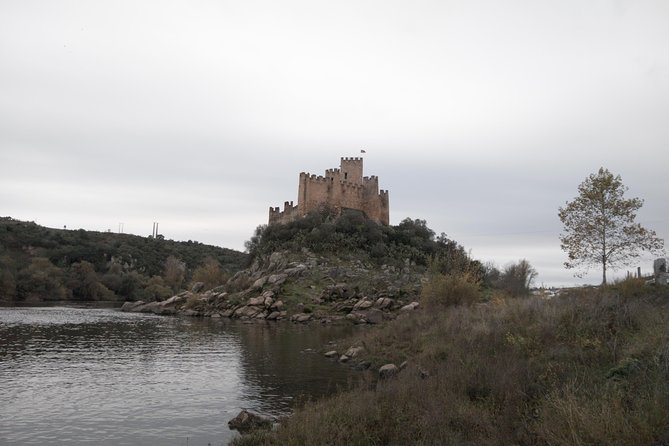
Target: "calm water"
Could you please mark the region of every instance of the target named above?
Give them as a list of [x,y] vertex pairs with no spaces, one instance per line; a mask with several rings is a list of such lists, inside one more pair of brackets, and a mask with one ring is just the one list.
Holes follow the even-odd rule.
[[352,374],[347,367],[325,360],[320,354],[307,352],[343,335],[351,327],[299,326],[288,324],[243,324],[236,321],[167,317],[121,312],[111,309],[55,308],[0,308],[0,444],[41,445],[82,444],[125,445],[225,445],[235,434],[227,429],[227,421],[245,408],[275,415],[288,414],[296,399],[327,394],[346,384]]

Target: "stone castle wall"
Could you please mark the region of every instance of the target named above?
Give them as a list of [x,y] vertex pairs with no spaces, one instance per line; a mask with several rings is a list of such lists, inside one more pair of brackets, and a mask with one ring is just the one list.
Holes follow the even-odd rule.
[[340,167],[326,170],[324,176],[314,175],[303,172],[299,174],[298,197],[298,204],[294,206],[294,202],[285,202],[283,209],[270,207],[269,216],[269,224],[278,223],[286,223],[302,217],[312,211],[321,209],[327,206],[340,213],[343,209],[353,209],[362,211],[372,220],[385,225],[389,225],[389,198],[387,190],[379,190],[378,176],[363,177],[363,158],[341,158]]

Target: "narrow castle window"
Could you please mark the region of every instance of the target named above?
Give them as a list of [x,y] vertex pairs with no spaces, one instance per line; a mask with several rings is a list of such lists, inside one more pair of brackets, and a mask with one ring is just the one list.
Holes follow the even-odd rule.
[[346,181],[348,173],[346,171],[344,174],[344,178]]

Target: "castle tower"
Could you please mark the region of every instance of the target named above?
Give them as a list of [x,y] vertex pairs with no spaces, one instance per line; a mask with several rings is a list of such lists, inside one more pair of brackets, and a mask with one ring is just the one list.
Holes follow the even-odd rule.
[[346,158],[342,157],[340,161],[341,181],[348,182],[355,184],[362,184],[363,180],[363,158]]
[[328,208],[340,213],[345,209],[352,209],[362,211],[367,217],[380,224],[389,225],[389,199],[387,190],[379,190],[378,176],[363,177],[363,159],[358,157],[352,158],[341,157],[340,162],[340,169],[327,169],[324,176],[313,175],[303,172],[299,174],[298,197],[298,202],[296,206],[291,202],[285,202],[283,211],[278,207],[270,207],[269,218],[269,224],[278,223],[287,223],[306,216],[310,212]]

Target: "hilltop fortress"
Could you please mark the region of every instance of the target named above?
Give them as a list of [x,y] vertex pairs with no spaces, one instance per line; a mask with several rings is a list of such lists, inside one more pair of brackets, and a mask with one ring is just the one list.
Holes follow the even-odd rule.
[[299,174],[298,204],[294,206],[293,201],[285,202],[283,211],[278,207],[269,207],[269,224],[290,222],[303,217],[312,211],[328,208],[334,209],[338,213],[345,209],[352,209],[364,212],[368,218],[380,224],[389,225],[389,196],[387,190],[379,190],[378,176],[363,177],[363,158],[347,158],[341,157],[340,168],[327,169],[324,176],[313,175],[303,172]]

